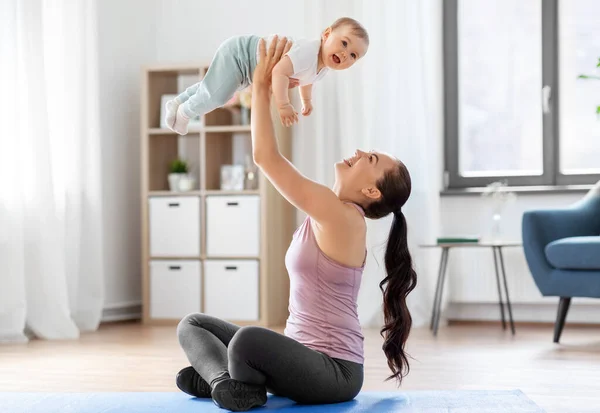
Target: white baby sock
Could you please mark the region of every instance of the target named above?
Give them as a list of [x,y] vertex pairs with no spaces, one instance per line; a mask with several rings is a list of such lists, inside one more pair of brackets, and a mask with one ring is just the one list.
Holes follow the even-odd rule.
[[175,132],[174,127],[176,119],[177,114],[177,110],[180,105],[178,101],[175,99],[173,99],[166,102],[166,110],[165,121],[169,129],[170,129]]
[[181,135],[186,135],[188,132],[188,126],[190,119],[183,111],[183,105],[179,105],[178,109],[177,109],[175,122],[173,128],[175,132]]

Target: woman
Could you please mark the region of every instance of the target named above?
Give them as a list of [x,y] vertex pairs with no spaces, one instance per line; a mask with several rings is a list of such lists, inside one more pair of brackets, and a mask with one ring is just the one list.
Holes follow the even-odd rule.
[[406,168],[400,161],[382,153],[356,151],[355,156],[335,164],[335,182],[333,190],[305,178],[279,153],[270,115],[270,89],[272,68],[291,45],[276,38],[266,52],[262,40],[259,46],[260,61],[253,76],[252,113],[252,140],[254,161],[270,181],[287,200],[309,216],[296,231],[286,255],[286,265],[290,278],[290,313],[283,335],[261,327],[240,327],[203,314],[192,314],[185,317],[178,326],[178,337],[191,365],[178,373],[177,384],[182,391],[197,397],[211,397],[218,406],[235,411],[242,411],[266,404],[266,391],[306,404],[322,404],[352,400],[359,392],[363,383],[363,338],[356,311],[356,301],[366,258],[366,228],[365,217],[375,219],[394,214],[385,255],[386,277],[380,284],[384,298],[383,349],[394,378],[399,382],[408,371],[408,362],[403,348],[412,325],[405,298],[416,285],[416,277],[407,245],[406,222],[401,210],[411,191],[410,177]]

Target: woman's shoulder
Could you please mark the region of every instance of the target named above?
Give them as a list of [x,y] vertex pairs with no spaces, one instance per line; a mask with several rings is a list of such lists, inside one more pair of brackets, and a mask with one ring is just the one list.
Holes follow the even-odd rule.
[[320,231],[331,234],[334,233],[340,236],[345,237],[350,234],[354,234],[358,231],[366,230],[365,214],[363,209],[360,205],[350,202],[342,202],[341,213],[337,216],[335,220],[331,220],[328,222],[317,222],[313,219]]
[[354,210],[358,211],[363,218],[365,216],[365,212],[363,208],[359,205],[353,202],[348,201],[344,201],[343,204],[348,207],[351,211]]

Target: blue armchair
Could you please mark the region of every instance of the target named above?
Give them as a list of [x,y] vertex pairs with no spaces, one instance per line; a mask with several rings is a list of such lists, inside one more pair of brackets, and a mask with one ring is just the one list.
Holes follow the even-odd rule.
[[560,298],[554,330],[554,342],[558,344],[572,297],[585,297],[600,298],[600,181],[587,194],[583,199],[565,208],[527,211],[523,214],[522,232],[524,251],[527,263],[537,286],[543,296],[556,296]]

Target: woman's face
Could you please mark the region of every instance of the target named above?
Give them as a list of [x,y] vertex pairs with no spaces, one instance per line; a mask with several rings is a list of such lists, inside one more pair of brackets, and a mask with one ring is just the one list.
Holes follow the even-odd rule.
[[354,192],[358,192],[362,191],[368,196],[370,196],[364,192],[370,188],[374,188],[376,184],[384,175],[388,171],[398,166],[398,161],[389,155],[381,152],[366,152],[357,149],[354,156],[345,159],[335,164],[335,178],[338,185],[347,191]]

